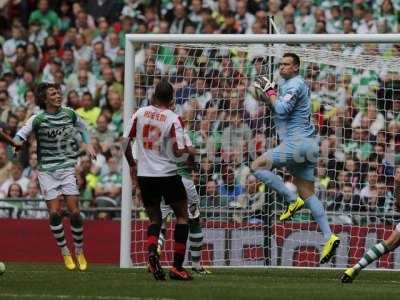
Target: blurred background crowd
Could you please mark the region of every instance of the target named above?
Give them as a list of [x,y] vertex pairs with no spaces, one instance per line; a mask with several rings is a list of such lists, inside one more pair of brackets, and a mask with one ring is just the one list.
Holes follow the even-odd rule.
[[[82,155],[76,168],[83,208],[120,207],[122,178],[121,170],[122,160],[121,138],[123,129],[124,34],[129,33],[267,34],[270,28],[269,17],[273,17],[276,33],[398,33],[400,0],[345,1],[312,0],[190,0],[93,0],[83,1],[13,0],[0,2],[0,127],[12,136],[38,108],[35,103],[35,85],[40,82],[59,83],[63,93],[63,104],[73,108],[87,122],[97,154],[96,162]],[[221,218],[224,209],[234,211],[228,215],[238,221],[262,222],[269,199],[265,197],[266,187],[251,174],[248,166],[253,159],[277,143],[268,107],[257,101],[251,86],[256,76],[271,71],[269,57],[251,54],[244,48],[221,51],[218,47],[194,48],[190,46],[150,45],[136,44],[135,97],[138,107],[150,104],[154,85],[161,76],[168,76],[176,90],[176,108],[185,120],[190,135],[200,154],[192,172],[207,218]],[[381,220],[386,223],[387,217],[374,213],[393,214],[393,178],[400,160],[400,74],[398,65],[387,71],[355,67],[344,70],[325,64],[305,60],[301,72],[311,87],[315,125],[320,139],[321,155],[315,175],[318,195],[332,215],[334,222],[347,224]],[[10,146],[0,143],[0,211],[0,217],[44,218],[46,205],[43,201],[15,201],[20,198],[41,199],[37,178],[36,142],[33,137],[16,160]],[[319,46],[319,50],[351,57],[366,55],[390,59],[400,56],[400,45],[352,45],[335,44]],[[99,210],[86,216],[100,219],[118,217],[118,213]],[[287,185],[294,189],[291,177],[283,170],[279,170]],[[356,218],[354,212],[366,212]]]

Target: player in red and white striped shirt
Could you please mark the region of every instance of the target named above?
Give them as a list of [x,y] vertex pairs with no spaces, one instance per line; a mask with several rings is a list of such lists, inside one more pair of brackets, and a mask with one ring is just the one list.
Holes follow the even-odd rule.
[[[161,80],[156,87],[152,105],[141,108],[133,115],[127,131],[124,135],[126,146],[125,155],[131,168],[131,173],[138,196],[142,201],[151,222],[148,228],[148,247],[149,255],[148,259],[150,270],[157,280],[165,280],[165,275],[161,267],[157,253],[157,244],[162,222],[162,216],[160,208],[161,199],[165,198],[165,203],[171,206],[177,218],[174,232],[175,250],[173,267],[169,273],[171,279],[188,280],[192,279],[189,273],[182,267],[184,259],[188,234],[187,196],[181,178],[177,173],[177,161],[186,159],[187,150],[185,145],[183,125],[178,115],[170,110],[173,99],[173,88],[167,80]],[[133,158],[131,141],[136,138],[137,148],[137,166]]]

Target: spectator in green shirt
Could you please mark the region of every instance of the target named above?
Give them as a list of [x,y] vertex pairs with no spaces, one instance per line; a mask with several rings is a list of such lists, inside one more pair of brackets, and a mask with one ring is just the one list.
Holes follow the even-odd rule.
[[107,163],[109,171],[106,175],[101,175],[95,189],[95,193],[96,197],[103,196],[111,198],[119,202],[121,197],[122,185],[122,176],[117,159],[110,155],[107,159]]
[[56,28],[61,28],[61,22],[58,16],[53,10],[49,9],[48,1],[46,0],[40,0],[38,3],[38,9],[32,12],[29,18],[29,23],[34,22],[32,21],[38,20],[41,24],[43,29],[47,31],[52,30]]

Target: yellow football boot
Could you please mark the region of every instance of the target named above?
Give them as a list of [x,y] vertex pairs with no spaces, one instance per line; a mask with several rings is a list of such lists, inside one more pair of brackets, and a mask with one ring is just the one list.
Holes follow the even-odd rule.
[[334,234],[332,234],[328,241],[325,244],[322,251],[320,260],[320,264],[323,264],[328,262],[335,253],[336,250],[340,243],[340,239]]
[[64,262],[65,266],[67,269],[72,271],[73,270],[77,267],[76,266],[72,257],[69,253],[68,255],[63,255]]
[[213,273],[208,269],[201,266],[199,267],[192,267],[192,271],[197,274],[202,275],[208,275]]
[[347,268],[343,274],[342,273],[341,279],[340,277],[342,283],[352,283],[355,278],[358,274],[359,272],[352,268]]
[[85,257],[83,252],[80,252],[80,254],[76,254],[77,264],[78,262],[78,267],[80,271],[85,271],[87,269],[88,265]]
[[279,219],[280,221],[284,221],[289,219],[300,209],[304,206],[304,201],[299,197],[298,197],[295,202],[289,204],[286,209],[281,215]]

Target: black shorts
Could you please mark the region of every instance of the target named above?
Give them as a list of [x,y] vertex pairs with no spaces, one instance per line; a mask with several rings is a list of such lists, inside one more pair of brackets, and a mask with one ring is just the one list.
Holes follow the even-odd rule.
[[181,176],[175,175],[176,176],[164,177],[144,177],[138,176],[138,181],[145,208],[148,204],[150,206],[160,204],[163,197],[166,204],[170,204],[185,201],[187,198],[186,190],[182,182]]

